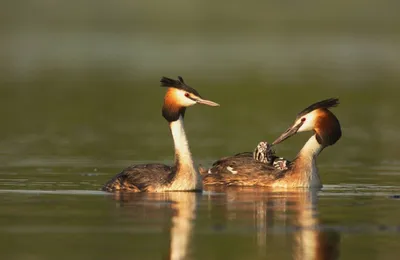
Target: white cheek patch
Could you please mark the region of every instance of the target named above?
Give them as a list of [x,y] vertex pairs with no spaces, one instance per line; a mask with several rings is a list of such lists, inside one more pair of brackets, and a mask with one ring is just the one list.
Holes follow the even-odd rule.
[[185,94],[186,92],[182,90],[177,90],[176,93],[176,98],[177,102],[183,106],[187,107],[195,104],[197,103],[193,100],[185,96]]
[[234,169],[232,167],[228,166],[227,169],[229,171],[233,174],[237,174],[237,171],[234,171]]
[[[310,113],[303,117],[304,118],[306,119],[304,123],[302,125],[298,130],[298,132],[302,132],[309,131],[313,130],[315,123],[316,119],[318,115],[316,111],[315,111],[310,112]],[[297,122],[295,123],[299,123],[301,122],[300,120]]]

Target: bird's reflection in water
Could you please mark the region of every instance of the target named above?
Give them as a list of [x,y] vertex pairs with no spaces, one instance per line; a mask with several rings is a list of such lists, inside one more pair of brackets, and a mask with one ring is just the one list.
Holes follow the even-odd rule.
[[280,233],[290,234],[292,238],[292,251],[293,259],[304,260],[302,259],[311,260],[339,259],[340,234],[337,231],[324,228],[321,224],[319,218],[317,191],[303,190],[270,190],[259,188],[226,188],[208,187],[207,190],[212,195],[208,198],[213,200],[213,193],[226,193],[226,214],[228,222],[242,219],[247,217],[239,214],[248,214],[252,212],[254,221],[254,225],[257,235],[257,247],[259,250],[258,256],[262,258],[267,257],[268,244],[267,239],[272,233],[276,235]]
[[339,259],[339,250],[340,236],[337,231],[322,228],[319,219],[318,220],[317,196],[315,191],[308,191],[306,192],[296,193],[297,206],[296,204],[296,213],[293,223],[300,229],[294,233],[295,246],[293,251],[295,259],[320,259],[322,260]]
[[173,211],[171,223],[170,236],[170,242],[169,253],[167,259],[176,260],[183,259],[187,259],[193,227],[193,223],[196,216],[196,211],[197,199],[202,194],[191,192],[170,192],[166,193],[114,193],[114,199],[118,201],[121,206],[125,204],[137,204],[145,201],[152,202],[147,205],[149,207],[154,207],[154,202],[166,203],[165,202],[170,203],[170,207]]

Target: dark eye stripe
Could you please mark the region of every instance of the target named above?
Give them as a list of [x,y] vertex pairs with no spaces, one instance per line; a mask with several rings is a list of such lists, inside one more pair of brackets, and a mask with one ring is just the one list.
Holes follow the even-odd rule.
[[186,97],[194,101],[196,101],[196,99],[191,97],[189,93],[185,93],[185,97]]

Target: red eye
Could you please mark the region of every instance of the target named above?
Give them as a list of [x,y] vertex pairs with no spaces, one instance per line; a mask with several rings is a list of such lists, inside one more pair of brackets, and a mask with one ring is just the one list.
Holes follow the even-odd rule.
[[190,97],[189,93],[185,93],[185,97],[189,97],[188,98]]
[[306,119],[307,118],[302,118],[301,120],[303,123]]

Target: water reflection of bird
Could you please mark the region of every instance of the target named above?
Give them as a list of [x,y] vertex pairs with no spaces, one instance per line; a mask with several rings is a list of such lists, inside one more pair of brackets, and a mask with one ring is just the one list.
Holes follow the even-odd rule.
[[194,166],[183,125],[183,120],[186,108],[198,104],[202,104],[210,106],[219,106],[218,104],[208,100],[202,99],[199,93],[194,89],[185,84],[182,78],[175,80],[163,77],[161,80],[161,86],[168,87],[164,100],[164,104],[162,110],[163,117],[168,121],[174,142],[175,150],[175,165],[171,167],[163,164],[144,164],[131,166],[125,169],[104,185],[102,189],[109,192],[119,191],[140,192],[185,191],[202,189],[202,180],[197,168]]
[[[291,254],[294,259],[320,260],[325,259],[338,259],[340,252],[340,233],[334,230],[321,227],[319,217],[317,192],[314,190],[310,190],[293,189],[289,192],[283,190],[278,192],[259,187],[229,187],[229,188],[214,186],[210,186],[206,189],[212,194],[218,194],[222,191],[226,192],[225,216],[226,226],[235,226],[238,221],[242,226],[245,219],[250,219],[256,233],[256,243],[258,250],[258,258],[263,259],[276,258],[276,252],[270,249],[276,244],[272,246],[267,239],[272,237],[273,234],[279,234],[284,233],[290,235],[290,239],[293,240]],[[212,195],[209,200],[213,201],[215,199]]]
[[205,185],[253,186],[289,187],[322,187],[316,164],[316,158],[325,147],[335,144],[341,138],[341,127],[337,117],[328,109],[339,104],[338,99],[332,98],[315,103],[306,108],[298,114],[293,125],[286,130],[282,135],[273,142],[273,145],[278,144],[298,132],[313,131],[314,135],[307,141],[294,160],[286,165],[284,169],[280,169],[266,163],[255,160],[251,153],[242,153],[231,157],[223,158],[215,162],[211,168],[204,174],[203,183]]
[[303,260],[303,259],[318,260],[328,260],[339,259],[340,253],[340,233],[332,229],[325,229],[321,228],[319,218],[318,220],[317,195],[315,191],[311,191],[309,192],[303,192],[298,194],[297,209],[297,214],[292,224],[299,228],[294,233],[294,242],[293,255],[294,259]]
[[[187,192],[152,193],[144,193],[140,194],[134,193],[122,193],[116,192],[113,197],[119,204],[119,206],[124,206],[124,210],[129,211],[131,210],[134,215],[135,219],[138,219],[138,212],[147,212],[141,217],[145,219],[160,217],[160,208],[156,207],[157,203],[161,203],[165,206],[173,210],[171,221],[170,238],[170,244],[166,259],[176,260],[187,259],[192,235],[193,225],[193,221],[196,217],[196,210],[198,197],[201,196],[199,193]],[[149,215],[152,208],[154,216]],[[165,204],[165,202],[169,202],[169,204]],[[143,204],[144,201],[148,203]]]

